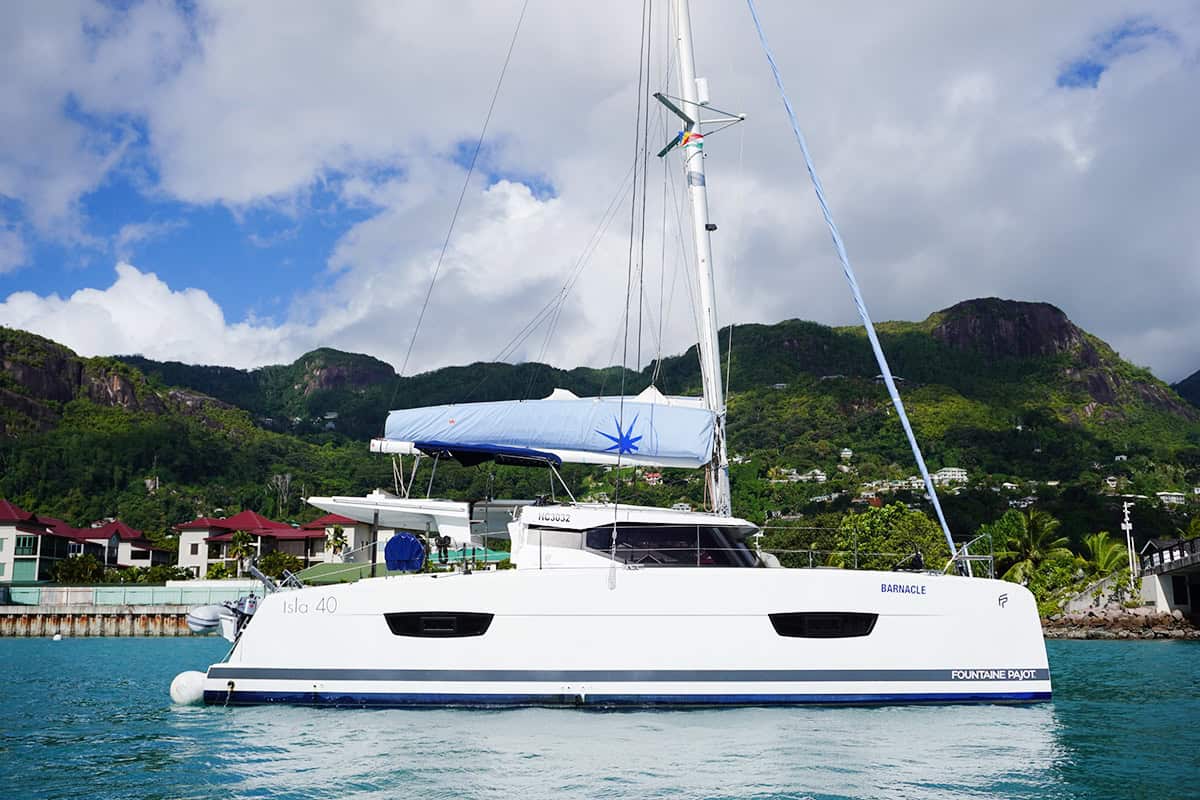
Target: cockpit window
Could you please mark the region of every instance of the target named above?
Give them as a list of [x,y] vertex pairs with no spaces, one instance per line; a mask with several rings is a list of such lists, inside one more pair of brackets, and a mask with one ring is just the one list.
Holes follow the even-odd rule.
[[[621,562],[646,566],[694,566],[747,567],[756,565],[755,556],[743,542],[729,531],[713,526],[679,525],[645,525],[624,523],[617,525],[616,558]],[[586,545],[587,549],[609,553],[611,545],[613,527],[609,525],[587,530]]]

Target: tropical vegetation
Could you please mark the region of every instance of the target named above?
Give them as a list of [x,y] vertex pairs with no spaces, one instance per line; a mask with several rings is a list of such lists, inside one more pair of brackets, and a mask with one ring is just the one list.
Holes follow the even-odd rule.
[[[252,507],[300,524],[320,514],[300,501],[311,494],[354,494],[393,483],[391,463],[367,452],[363,440],[377,434],[388,408],[448,402],[542,397],[558,386],[585,395],[656,386],[666,393],[695,393],[700,388],[695,349],[639,370],[555,368],[544,364],[481,363],[399,378],[389,365],[367,356],[320,348],[291,363],[248,371],[152,361],[141,357],[83,358],[41,337],[0,327],[0,497],[79,526],[115,515],[163,547],[174,547],[173,525],[200,515],[226,515]],[[1192,505],[1172,509],[1155,501],[1155,492],[1200,486],[1200,413],[1162,383],[1048,306],[979,299],[938,312],[921,322],[885,323],[880,332],[930,465],[965,467],[972,483],[942,493],[942,507],[957,541],[983,536],[972,549],[994,552],[1000,575],[1029,585],[1041,599],[1123,564],[1124,543],[1104,534],[1120,522],[1123,495],[1133,495],[1137,536],[1200,536],[1200,516]],[[898,489],[862,507],[858,490],[866,480],[903,480],[916,471],[861,330],[790,320],[774,325],[747,325],[721,335],[722,352],[729,352],[731,477],[736,513],[766,527],[761,546],[781,550],[788,565],[912,566],[917,552],[927,567],[940,569],[950,554],[924,493]],[[704,505],[704,482],[693,472],[665,470],[652,482],[644,470],[601,471],[568,464],[561,473],[578,496],[665,505]],[[442,462],[435,490],[448,497],[534,497],[557,490],[543,471],[486,465],[469,469]],[[829,477],[821,484],[784,480],[785,471],[816,468]],[[229,549],[239,574],[254,550],[239,536]],[[72,558],[63,580],[96,574],[94,565]],[[335,553],[347,545],[336,528],[327,543]],[[217,563],[210,578],[232,571]]]

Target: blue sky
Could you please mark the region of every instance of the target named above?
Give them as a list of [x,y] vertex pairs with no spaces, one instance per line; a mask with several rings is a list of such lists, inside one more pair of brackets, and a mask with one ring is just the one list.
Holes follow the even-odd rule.
[[1067,63],[1057,77],[1056,83],[1059,88],[1096,88],[1103,73],[1122,56],[1134,54],[1153,44],[1156,40],[1174,44],[1176,39],[1170,32],[1153,23],[1149,17],[1139,17],[1126,20],[1097,35],[1087,53],[1080,56]]
[[[447,230],[521,3],[465,0],[463,5],[120,2],[0,5],[0,283],[0,323],[36,330],[86,354],[140,352],[153,357],[248,366],[287,361],[319,345],[371,353],[399,366]],[[1182,0],[1152,6],[1116,0],[1060,7],[1031,2],[984,7],[947,3],[900,9],[808,8],[766,0],[761,11],[876,319],[916,319],[970,296],[1050,301],[1136,362],[1174,380],[1200,368],[1200,244],[1193,220],[1200,198],[1200,163],[1191,132],[1200,127],[1200,8]],[[413,370],[492,357],[566,284],[571,287],[552,337],[542,328],[514,355],[566,365],[611,363],[623,303],[630,213],[605,214],[632,160],[637,4],[574,7],[534,0],[520,34],[414,353]],[[748,112],[747,124],[707,140],[721,321],[768,322],[794,317],[845,325],[855,318],[744,7],[699,5],[694,15],[699,70],[711,80],[716,105]],[[651,161],[645,268],[653,344],[661,316],[664,353],[682,352],[694,338],[676,210],[680,175]],[[663,79],[665,49],[656,45],[651,75]]]
[[[306,207],[284,210],[269,207],[236,212],[217,204],[193,205],[150,195],[127,177],[115,176],[80,199],[81,214],[87,221],[84,231],[94,244],[74,245],[49,238],[34,238],[29,267],[7,281],[9,289],[66,295],[85,287],[100,287],[112,281],[114,260],[121,258],[147,264],[170,265],[161,269],[175,284],[204,288],[232,320],[253,316],[268,319],[283,314],[296,294],[328,283],[326,262],[335,242],[353,225],[367,217],[369,210],[343,207],[330,192],[318,190],[306,198]],[[145,237],[122,243],[120,233],[129,226],[145,226]]]

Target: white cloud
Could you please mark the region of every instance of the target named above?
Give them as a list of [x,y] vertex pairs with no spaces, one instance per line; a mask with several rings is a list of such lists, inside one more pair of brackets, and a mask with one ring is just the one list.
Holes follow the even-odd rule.
[[137,223],[129,223],[122,226],[114,238],[113,247],[119,259],[126,261],[130,260],[134,251],[134,246],[140,243],[164,237],[173,231],[185,226],[185,223],[181,221],[148,221]]
[[181,50],[168,31],[182,31],[179,19],[162,4],[145,4],[123,15],[100,4],[88,1],[5,4],[0,22],[0,106],[0,194],[20,202],[37,231],[71,242],[95,243],[87,234],[77,205],[81,195],[93,189],[119,164],[137,137],[125,119],[108,115],[92,101],[121,96],[123,110],[132,99],[144,97],[161,71],[160,57]]
[[[1191,136],[1200,124],[1198,51],[1200,14],[1187,2],[1156,4],[1152,21],[1172,33],[1113,56],[1095,89],[1063,90],[1054,83],[1063,66],[1091,52],[1099,36],[1147,9],[1115,0],[1078,6],[937,4],[871,7],[761,3],[764,20],[876,318],[916,318],[969,296],[994,295],[1053,302],[1130,357],[1174,379],[1200,365],[1191,312],[1200,302],[1200,238],[1190,217],[1200,200],[1200,161]],[[93,4],[4,7],[17,24],[0,24],[0,63],[15,78],[0,84],[0,191],[21,200],[39,232],[75,218],[78,198],[130,158],[148,159],[157,177],[147,192],[192,204],[222,203],[236,212],[266,203],[301,218],[314,186],[331,186],[342,202],[372,212],[332,248],[327,276],[296,299],[281,327],[206,319],[204,344],[147,342],[168,357],[258,364],[325,344],[376,353],[399,365],[464,176],[446,157],[476,136],[520,4],[481,1],[459,5],[215,3],[186,17],[172,5],[146,2],[125,15]],[[534,3],[530,9],[490,128],[486,172],[545,176],[557,197],[540,201],[517,183],[477,181],[468,194],[415,355],[415,368],[492,356],[549,297],[586,245],[631,157],[638,5]],[[715,105],[749,113],[749,123],[709,139],[709,169],[723,320],[766,321],[798,316],[828,323],[850,323],[855,317],[744,6],[698,3],[693,14],[701,72],[711,78]],[[624,304],[627,216],[608,229],[546,355],[561,364],[608,361]],[[652,164],[647,251],[652,314],[657,308],[659,165]],[[672,299],[668,353],[689,342],[686,294]],[[66,98],[110,123],[103,134],[61,110]],[[138,341],[122,319],[88,314],[120,341]],[[175,304],[170,263],[156,263],[157,289]],[[121,138],[131,118],[146,137]],[[73,19],[87,19],[100,34],[85,35]],[[541,353],[536,335],[524,355]],[[676,281],[672,255],[665,284]]]
[[196,289],[173,290],[154,273],[144,273],[124,261],[116,266],[117,279],[106,290],[82,289],[63,299],[57,295],[40,297],[30,292],[14,292],[0,306],[0,324],[32,331],[67,345],[82,355],[140,354],[159,359],[176,359],[194,363],[217,363],[245,367],[288,360],[297,354],[285,343],[291,332],[285,327],[258,326],[248,322],[228,324],[220,308],[204,291]]

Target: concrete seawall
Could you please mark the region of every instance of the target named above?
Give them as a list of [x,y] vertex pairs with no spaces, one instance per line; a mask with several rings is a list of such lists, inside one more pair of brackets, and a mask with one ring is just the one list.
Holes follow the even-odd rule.
[[138,606],[120,605],[37,605],[0,605],[0,637],[48,637],[58,633],[65,637],[110,636],[144,636],[151,637],[192,635],[185,622],[189,606],[171,605]]

